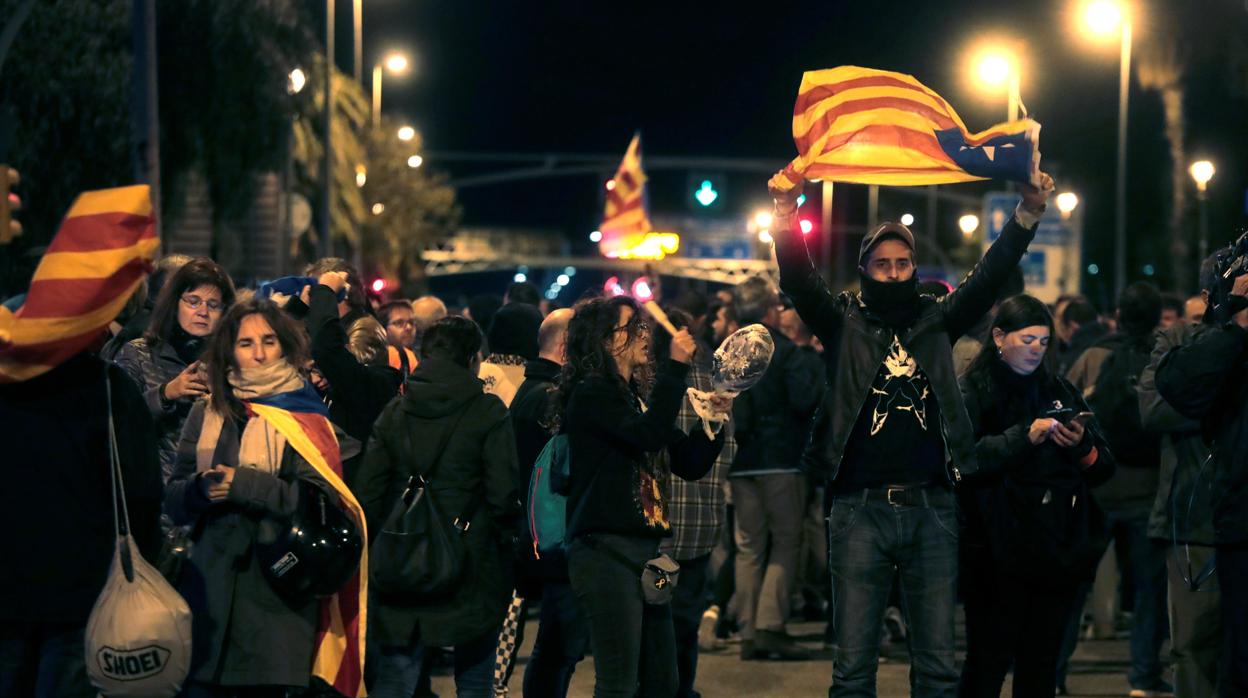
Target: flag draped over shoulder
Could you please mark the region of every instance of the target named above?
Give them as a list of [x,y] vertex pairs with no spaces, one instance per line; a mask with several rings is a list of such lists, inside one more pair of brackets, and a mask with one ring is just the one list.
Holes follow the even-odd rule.
[[74,202],[36,270],[23,304],[15,310],[0,306],[0,383],[26,381],[49,371],[94,344],[123,308],[150,269],[159,244],[154,225],[149,187],[142,185],[82,193]]
[[610,238],[631,235],[643,235],[653,229],[646,213],[645,200],[645,187],[646,177],[642,168],[640,134],[636,134],[630,143],[624,157],[608,187],[604,219],[600,227],[604,241]]
[[361,698],[366,695],[363,677],[367,613],[368,538],[363,510],[343,480],[339,445],[324,405],[312,390],[306,389],[246,402],[248,409],[274,427],[334,490],[360,527],[364,544],[359,570],[339,592],[321,602],[314,651],[312,673],[348,698]]
[[867,184],[904,186],[954,183],[986,179],[1003,179],[1035,184],[1039,179],[1039,124],[1029,118],[1000,124],[979,133],[970,133],[955,111],[944,99],[909,75],[853,66],[805,72],[794,109],[793,132],[799,155],[773,179],[772,185],[781,190],[793,188],[803,178]]

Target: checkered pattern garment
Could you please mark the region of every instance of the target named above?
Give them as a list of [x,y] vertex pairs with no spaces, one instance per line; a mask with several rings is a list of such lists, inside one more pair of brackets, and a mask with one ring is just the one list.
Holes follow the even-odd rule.
[[513,596],[500,632],[496,655],[493,686],[495,698],[507,698],[509,694],[509,683],[514,669],[516,656],[523,640],[525,601],[517,592],[513,592]]
[[[673,535],[662,542],[661,551],[678,560],[690,560],[710,553],[718,542],[725,515],[725,500],[724,481],[737,449],[730,421],[722,427],[727,431],[725,445],[709,473],[698,481],[690,482],[673,475],[669,482],[667,504]],[[679,412],[677,426],[686,433],[702,428],[700,421],[687,397]],[[706,367],[695,364],[689,374],[689,384],[700,390],[711,390],[710,372]]]

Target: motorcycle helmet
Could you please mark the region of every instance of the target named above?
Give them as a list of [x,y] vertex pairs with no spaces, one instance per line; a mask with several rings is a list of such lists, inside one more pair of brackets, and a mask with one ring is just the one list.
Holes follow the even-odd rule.
[[296,510],[290,517],[268,517],[261,521],[255,543],[255,556],[267,581],[283,598],[294,599],[321,598],[335,594],[349,581],[359,567],[364,544],[358,526],[351,515],[338,506],[338,497],[302,480],[298,485],[298,502]]

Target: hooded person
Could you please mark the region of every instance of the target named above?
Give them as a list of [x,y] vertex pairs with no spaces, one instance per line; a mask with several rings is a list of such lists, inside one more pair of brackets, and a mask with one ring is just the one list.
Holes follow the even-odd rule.
[[834,663],[831,697],[874,694],[883,618],[895,569],[910,613],[911,631],[924,641],[912,644],[913,684],[925,695],[954,696],[958,679],[954,653],[958,532],[953,485],[976,469],[974,433],[954,371],[952,344],[981,320],[1028,248],[1052,188],[1052,179],[1040,173],[1040,187],[1021,186],[1022,201],[990,249],[956,289],[940,299],[921,294],[917,288],[914,235],[904,224],[882,223],[865,237],[859,250],[860,293],[833,293],[815,270],[798,225],[797,202],[802,186],[783,187],[783,177],[771,181],[776,217],[774,232],[781,288],[825,348],[829,384],[806,455],[812,466],[827,475],[830,509],[828,519],[829,555],[833,585]]
[[542,315],[536,306],[518,302],[506,305],[495,314],[489,329],[487,341],[490,352],[482,362],[479,376],[487,393],[497,395],[509,408],[525,376],[525,366],[527,362],[537,358],[539,351],[539,332],[542,322]]

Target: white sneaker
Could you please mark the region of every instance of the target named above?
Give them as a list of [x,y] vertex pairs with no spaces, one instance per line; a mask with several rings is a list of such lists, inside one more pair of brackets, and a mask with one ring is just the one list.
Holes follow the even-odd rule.
[[723,648],[724,643],[717,638],[715,630],[719,619],[719,607],[713,604],[703,614],[699,625],[698,640],[699,649],[708,652],[716,651]]

